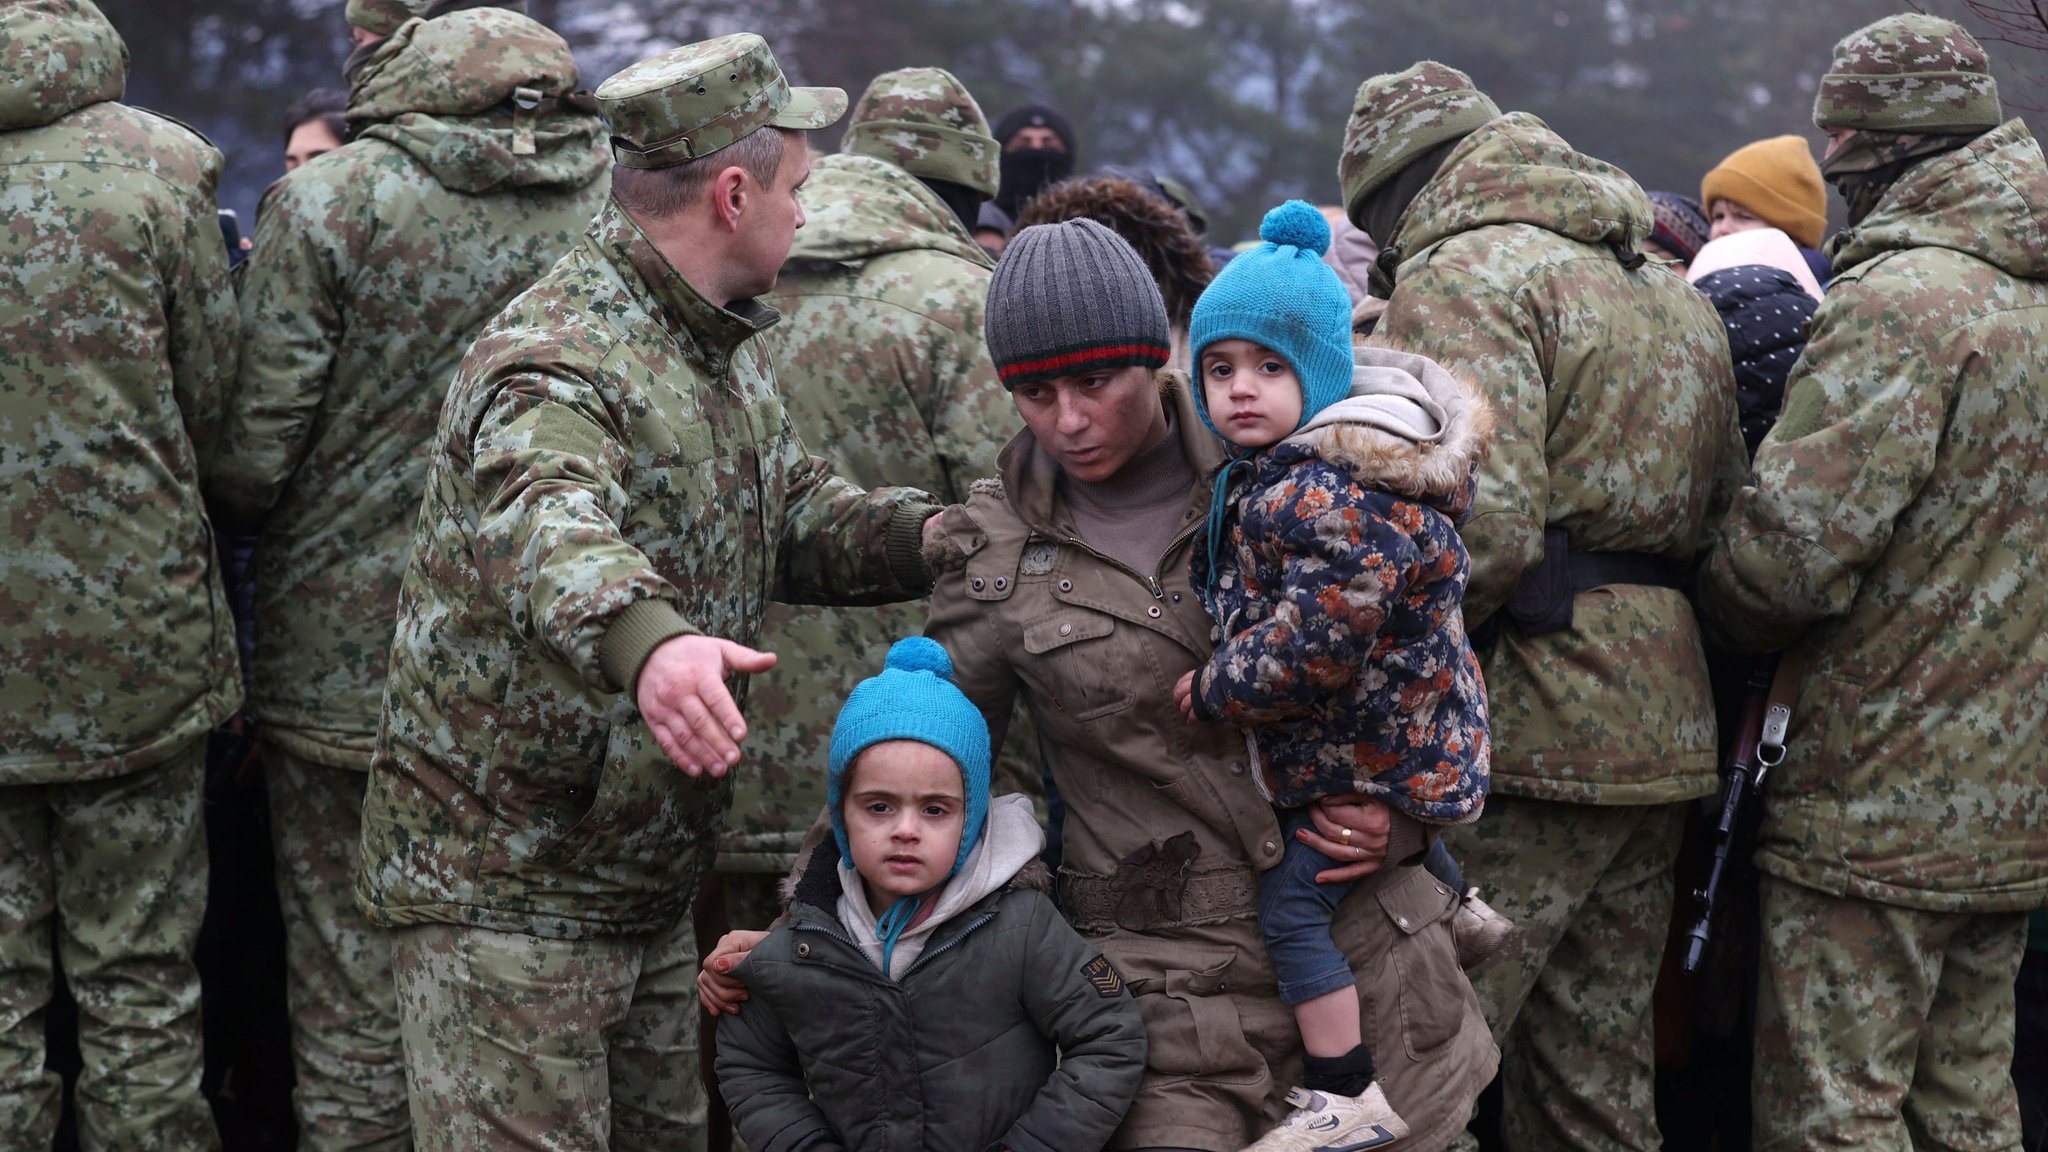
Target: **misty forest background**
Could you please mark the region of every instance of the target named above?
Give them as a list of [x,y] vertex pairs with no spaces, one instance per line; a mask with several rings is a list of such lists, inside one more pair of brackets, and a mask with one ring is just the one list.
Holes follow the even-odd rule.
[[[793,81],[859,90],[879,71],[911,65],[944,65],[962,78],[992,118],[1023,100],[1044,100],[1068,114],[1080,133],[1082,170],[1110,163],[1143,166],[1185,180],[1205,202],[1220,244],[1251,236],[1261,210],[1288,196],[1335,202],[1337,153],[1353,93],[1362,78],[1432,57],[1465,69],[1505,109],[1537,113],[1581,149],[1621,165],[1647,186],[1697,194],[1700,175],[1732,149],[1765,136],[1798,132],[1819,144],[1809,119],[1813,94],[1836,39],[1866,22],[1909,6],[1901,0],[755,0],[529,0],[529,12],[572,44],[587,88],[629,63],[675,45],[743,29],[765,34]],[[263,188],[281,172],[280,112],[308,88],[341,86],[347,43],[342,0],[98,0],[132,50],[129,101],[181,118],[206,132],[229,157],[220,199],[249,225]],[[1923,10],[1964,21],[1988,43],[2010,114],[2033,114],[2048,96],[2048,30],[2017,0],[1925,0]],[[817,142],[835,148],[836,129]]]

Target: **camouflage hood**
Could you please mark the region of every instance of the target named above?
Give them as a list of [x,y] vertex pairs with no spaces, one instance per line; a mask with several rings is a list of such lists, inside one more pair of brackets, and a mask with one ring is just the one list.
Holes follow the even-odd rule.
[[790,255],[792,259],[860,261],[899,251],[927,250],[948,253],[987,269],[994,265],[940,198],[908,172],[887,162],[869,156],[838,154],[819,159],[801,194],[808,221],[798,233]]
[[1509,224],[1533,225],[1577,241],[1637,252],[1654,227],[1654,208],[1636,182],[1618,168],[1578,152],[1533,114],[1511,113],[1492,120],[1463,139],[1403,215],[1394,246],[1405,260],[1452,236],[1487,226]]
[[40,127],[82,107],[122,97],[128,63],[127,49],[117,32],[91,0],[30,0],[0,5],[0,131]]
[[381,139],[401,149],[426,166],[445,187],[465,193],[486,194],[510,188],[582,187],[609,163],[601,123],[585,96],[575,95],[579,74],[568,47],[556,34],[525,16],[497,8],[479,8],[406,24],[383,43],[355,76],[347,115],[357,138]]
[[1976,257],[2014,276],[2029,279],[2048,279],[2048,232],[2039,213],[2048,212],[2048,175],[2039,146],[2024,123],[2015,118],[1960,149],[1917,166],[1898,182],[1861,224],[1838,235],[1829,245],[1829,257],[1838,271],[1845,271],[1889,252],[1918,248],[1946,248]]

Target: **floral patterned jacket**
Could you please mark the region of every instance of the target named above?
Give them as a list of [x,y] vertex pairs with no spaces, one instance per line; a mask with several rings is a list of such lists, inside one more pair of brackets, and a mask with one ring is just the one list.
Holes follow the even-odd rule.
[[1491,433],[1492,416],[1481,394],[1424,357],[1361,347],[1352,393],[1276,446],[1226,468],[1218,483],[1230,486],[1220,526],[1205,526],[1193,549],[1193,584],[1207,593],[1222,634],[1213,658],[1196,674],[1196,715],[1245,727],[1262,786],[1278,806],[1296,808],[1326,795],[1365,792],[1427,823],[1450,824],[1477,819],[1487,791],[1490,749],[1485,689],[1461,613],[1470,562],[1456,528],[1469,509]]

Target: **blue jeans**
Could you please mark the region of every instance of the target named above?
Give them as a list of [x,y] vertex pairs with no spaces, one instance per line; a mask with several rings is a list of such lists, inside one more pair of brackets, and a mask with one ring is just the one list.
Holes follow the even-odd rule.
[[[1347,959],[1331,938],[1334,909],[1352,889],[1355,883],[1317,884],[1315,874],[1343,864],[1312,849],[1295,838],[1298,830],[1313,827],[1307,807],[1279,812],[1285,849],[1281,862],[1261,876],[1258,903],[1259,922],[1278,980],[1281,999],[1290,1006],[1356,983]],[[1461,869],[1440,839],[1433,839],[1422,864],[1431,874],[1461,894],[1467,889]]]
[[1306,807],[1279,812],[1285,848],[1281,861],[1259,877],[1258,919],[1277,976],[1281,1001],[1291,1006],[1356,984],[1348,959],[1331,938],[1335,907],[1353,889],[1354,883],[1317,884],[1314,875],[1341,864],[1300,842],[1295,833],[1312,825]]

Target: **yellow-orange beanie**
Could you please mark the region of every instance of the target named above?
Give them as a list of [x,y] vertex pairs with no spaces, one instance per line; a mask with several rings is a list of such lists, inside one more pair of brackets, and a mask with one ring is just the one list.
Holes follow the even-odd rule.
[[1826,225],[1826,191],[1819,168],[1804,137],[1787,135],[1752,143],[1732,153],[1702,179],[1701,200],[1711,217],[1715,200],[1731,200],[1770,225],[1786,232],[1798,244],[1808,248],[1819,248]]

